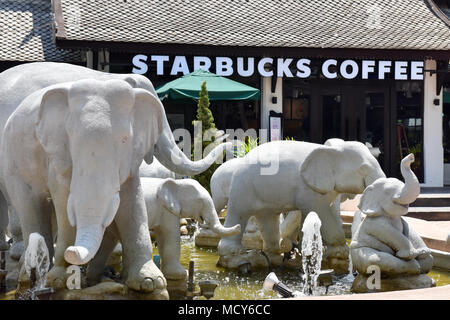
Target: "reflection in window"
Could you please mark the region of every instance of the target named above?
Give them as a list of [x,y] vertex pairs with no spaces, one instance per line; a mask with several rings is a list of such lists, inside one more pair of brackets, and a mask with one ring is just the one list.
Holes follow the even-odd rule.
[[310,141],[310,98],[304,84],[301,83],[297,86],[291,86],[288,84],[283,88],[284,92],[283,93],[284,98],[283,101],[283,134],[285,138],[292,138],[298,141]]
[[369,143],[372,151],[376,157],[380,164],[383,169],[384,167],[384,119],[385,97],[385,93],[376,92],[371,93],[366,93],[365,99],[366,111],[366,135],[365,144]]
[[330,138],[342,137],[341,132],[341,94],[332,94],[330,95],[322,95],[323,115],[323,143]]

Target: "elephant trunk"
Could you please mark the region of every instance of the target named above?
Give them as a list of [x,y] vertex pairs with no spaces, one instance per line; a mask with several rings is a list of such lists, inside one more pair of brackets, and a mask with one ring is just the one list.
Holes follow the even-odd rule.
[[213,232],[222,237],[226,237],[238,234],[241,232],[241,226],[238,224],[232,227],[225,227],[221,224],[214,208],[214,204],[210,203],[205,211],[206,212],[202,217],[205,223]]
[[200,174],[209,168],[218,157],[223,155],[223,151],[227,148],[231,147],[231,142],[223,143],[214,148],[204,159],[197,161],[191,161],[177,145],[166,118],[163,116],[163,128],[162,133],[155,146],[155,155],[157,158],[165,167],[174,172],[181,175],[188,175],[190,176]]
[[75,245],[67,248],[64,255],[66,261],[71,264],[77,265],[81,265],[85,264],[91,260],[99,249],[102,240],[104,229],[99,225],[86,225],[88,226],[79,227],[77,226],[76,238]]
[[416,200],[420,193],[420,187],[419,182],[416,176],[410,167],[411,163],[414,162],[414,154],[410,154],[404,158],[401,162],[401,173],[404,179],[405,179],[405,183],[400,194],[395,199],[396,202],[403,205],[408,205]]

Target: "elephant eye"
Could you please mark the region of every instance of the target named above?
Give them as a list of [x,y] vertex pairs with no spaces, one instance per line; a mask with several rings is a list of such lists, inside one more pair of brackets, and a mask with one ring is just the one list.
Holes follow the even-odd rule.
[[127,136],[123,136],[121,140],[123,142],[121,143],[126,143],[128,141],[129,137]]

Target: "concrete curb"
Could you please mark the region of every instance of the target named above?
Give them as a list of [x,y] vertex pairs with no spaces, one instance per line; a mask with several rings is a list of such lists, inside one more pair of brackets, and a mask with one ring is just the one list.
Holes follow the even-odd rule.
[[376,293],[353,294],[349,295],[331,296],[321,296],[301,297],[289,299],[290,300],[450,300],[450,285],[431,288],[409,290],[395,291]]

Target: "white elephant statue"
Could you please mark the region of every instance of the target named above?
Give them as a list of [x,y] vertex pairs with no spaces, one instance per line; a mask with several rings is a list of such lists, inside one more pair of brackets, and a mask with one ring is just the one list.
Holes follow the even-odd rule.
[[[149,229],[154,232],[161,260],[161,270],[168,281],[185,280],[187,271],[180,265],[180,250],[181,246],[180,235],[180,218],[190,218],[200,222],[221,237],[230,236],[240,232],[240,226],[238,225],[228,228],[223,227],[219,220],[211,198],[207,190],[196,181],[192,179],[181,179],[177,180],[170,178],[165,179],[140,177],[147,212]],[[104,266],[110,254],[117,244],[117,238],[110,234],[103,241],[102,245],[103,249],[96,262],[89,264],[87,274],[89,282],[94,282],[99,280],[103,274]]]
[[[234,173],[241,167],[246,165],[245,159],[243,157],[239,158],[233,158],[220,165],[213,174],[211,178],[211,193],[216,210],[218,212],[225,208],[228,202],[230,192],[231,182]],[[297,242],[301,227],[302,215],[300,211],[293,211],[283,215],[279,214],[280,224],[281,248],[284,253],[291,250],[293,242]],[[258,229],[257,222],[253,219],[250,220],[255,222],[244,230],[250,237],[247,242],[251,242],[255,243],[250,247],[259,247],[259,245],[253,245],[260,242],[260,233]]]
[[[164,108],[158,98],[148,90],[132,87],[127,81],[86,79],[52,85],[34,92],[24,99],[14,111],[10,104],[5,109],[13,112],[6,124],[0,141],[2,155],[0,159],[1,183],[8,199],[19,215],[25,242],[31,232],[37,232],[44,236],[52,256],[53,242],[50,222],[54,206],[58,228],[54,265],[47,277],[48,285],[61,289],[66,283],[66,262],[79,265],[87,263],[93,258],[99,249],[105,229],[113,222],[123,247],[124,255],[122,276],[130,289],[144,292],[165,291],[166,281],[152,260],[152,247],[147,226],[147,218],[138,169],[144,157],[147,162],[152,162],[154,152],[164,164],[180,174],[196,174],[206,170],[228,144],[222,144],[202,161],[192,162],[176,145],[165,115]],[[13,88],[27,70],[35,68],[45,76],[52,70],[53,64],[42,63],[19,66],[12,75],[11,68],[0,75],[0,84],[9,83]],[[68,65],[69,70],[59,69],[61,73],[70,72],[73,66]],[[8,89],[1,87],[0,92],[9,93]],[[83,67],[76,67],[78,71],[85,71]],[[8,101],[3,94],[2,103]],[[50,196],[53,206],[47,201]]]
[[[430,271],[433,265],[433,259],[431,252],[422,239],[408,224],[402,217],[408,213],[409,205],[416,200],[420,193],[419,181],[409,166],[414,162],[414,155],[410,154],[401,161],[401,173],[405,180],[405,184],[396,178],[380,178],[366,188],[362,196],[358,207],[361,211],[356,212],[352,228],[352,239],[350,247],[350,251],[353,264],[359,274],[353,286],[355,292],[364,292],[368,290],[365,283],[371,272],[369,267],[376,265],[381,273],[381,278],[403,283],[403,289],[431,286],[433,281],[424,275]],[[395,288],[387,280],[381,284],[381,291],[387,291]],[[421,275],[421,277],[407,277]]]
[[[222,184],[222,190],[229,190],[225,226],[229,227],[239,223],[244,231],[250,215],[256,217],[263,239],[263,251],[276,255],[280,250],[280,234],[278,216],[280,212],[299,210],[304,213],[317,212],[322,222],[322,236],[327,248],[323,266],[335,269],[335,273],[348,273],[348,252],[341,220],[333,206],[339,194],[361,194],[367,186],[385,175],[377,161],[364,144],[353,141],[346,142],[339,139],[333,139],[329,145],[324,145],[293,141],[276,141],[263,144],[250,151],[245,157],[229,161],[231,176],[229,186]],[[218,262],[227,267],[226,256],[236,256],[246,251],[241,244],[242,234],[221,239],[218,248],[221,258]],[[216,200],[215,191],[211,191],[217,208],[221,205],[221,199]],[[238,165],[235,171],[230,168],[241,161],[246,165]]]
[[[133,74],[110,74],[70,64],[45,62],[19,65],[0,73],[0,128],[2,132],[9,118],[9,146],[4,146],[4,136],[0,134],[0,146],[1,150],[10,149],[22,160],[16,163],[13,156],[3,152],[15,166],[24,165],[26,161],[31,161],[31,165],[21,170],[6,166],[6,157],[1,158],[0,187],[9,205],[13,202],[5,187],[16,189],[13,194],[18,208],[26,210],[17,214],[27,218],[22,219],[22,232],[26,233],[25,240],[34,228],[48,228],[47,210],[49,206],[41,203],[41,199],[51,195],[58,219],[58,241],[55,257],[55,265],[49,275],[49,283],[56,288],[65,285],[64,252],[69,263],[85,263],[95,255],[104,230],[113,219],[122,230],[124,251],[132,249],[133,254],[126,256],[124,274],[130,289],[148,291],[165,286],[164,279],[151,260],[151,244],[141,230],[131,232],[125,230],[137,228],[137,224],[147,219],[138,176],[138,168],[143,158],[150,163],[155,155],[165,167],[181,175],[195,175],[207,169],[223,151],[227,144],[220,145],[202,160],[193,162],[177,147],[162,106],[150,81],[144,76]],[[77,225],[77,240],[75,246],[68,248],[75,238],[74,229],[70,226],[66,212],[70,212],[70,222]],[[79,227],[91,217],[100,221],[85,228]],[[8,179],[19,181],[14,185],[5,184],[5,173],[12,175]],[[50,231],[46,230],[43,234],[51,251]],[[39,210],[43,214],[36,222],[29,221]],[[123,218],[124,213],[135,215],[136,219]],[[141,245],[136,248],[136,239],[142,239]],[[21,121],[29,122],[30,126],[25,128]],[[26,180],[27,189],[20,189]],[[122,81],[108,81],[118,78]],[[29,202],[24,201],[21,196],[25,197]],[[75,82],[90,78],[84,82]],[[115,110],[114,114],[106,111]],[[35,153],[29,154],[35,148]]]
[[221,237],[225,237],[237,234],[241,231],[240,226],[236,225],[226,229],[220,222],[211,197],[206,189],[199,184],[196,180],[190,179],[175,180],[171,179],[141,178],[141,182],[144,194],[147,211],[150,230],[154,231],[161,259],[161,270],[167,279],[184,279],[186,275],[186,270],[180,265],[180,218],[190,218],[200,222],[202,226],[209,229]]
[[[36,62],[16,66],[5,71],[0,74],[0,131],[3,129],[9,117],[26,97],[38,90],[55,84],[86,79],[92,79],[104,81],[114,79],[124,80],[134,88],[142,88],[157,97],[155,90],[149,79],[144,76],[136,74],[117,74],[107,73],[80,66],[65,63],[45,62]],[[154,154],[165,167],[174,172],[181,175],[195,175],[202,172],[212,164],[217,153],[221,154],[225,146],[220,146],[211,156],[199,161],[191,162],[176,145],[168,123],[164,117],[163,122],[164,130],[146,160],[151,162]],[[22,253],[24,247],[21,243],[21,228],[13,210],[10,210],[9,229],[14,241],[10,252],[16,255]],[[3,209],[0,213],[0,244],[4,246],[3,235],[8,221],[7,217],[8,213]],[[0,189],[4,194],[10,208],[10,203],[5,188],[0,182]],[[0,136],[0,148],[2,142]],[[0,209],[4,206],[0,205]]]

